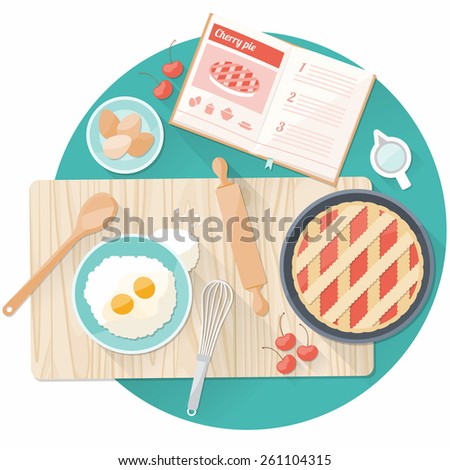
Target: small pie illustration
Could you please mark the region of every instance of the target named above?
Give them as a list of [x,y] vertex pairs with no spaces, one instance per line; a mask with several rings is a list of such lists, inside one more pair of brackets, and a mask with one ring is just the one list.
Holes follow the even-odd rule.
[[214,84],[226,92],[239,96],[252,96],[259,90],[260,86],[259,80],[254,75],[252,71],[240,64],[229,61],[219,61],[211,65],[210,70],[210,78]]
[[312,315],[327,326],[343,332],[364,333],[383,329],[395,322],[408,311],[419,291],[423,279],[424,263],[421,247],[412,229],[399,215],[379,204],[355,201],[337,204],[320,213],[304,227],[296,243],[292,263],[292,274],[296,291],[301,301]]
[[242,121],[238,123],[240,127],[241,127],[247,130],[252,130],[251,124],[245,121]]

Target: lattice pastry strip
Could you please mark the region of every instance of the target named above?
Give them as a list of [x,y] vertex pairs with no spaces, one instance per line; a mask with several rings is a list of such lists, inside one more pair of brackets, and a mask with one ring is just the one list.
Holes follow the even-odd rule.
[[409,291],[409,290],[417,280],[419,273],[419,266],[416,265],[413,269],[406,274],[377,304],[371,309],[357,325],[360,328],[369,328],[376,324],[384,313],[403,297],[404,294]]
[[[308,246],[303,250],[302,255],[297,258],[296,274],[298,273],[303,269],[317,256],[322,252],[324,248],[336,238],[339,232],[335,231],[331,234],[331,237],[323,236],[316,240],[315,241],[316,236],[312,235],[308,232],[303,236],[303,240],[315,240],[307,245]],[[353,206],[350,206],[343,211],[338,216],[342,218],[342,222],[339,225],[339,230],[342,232],[360,212],[364,209],[364,205],[357,205]],[[310,222],[310,224],[315,224],[315,222]]]
[[374,282],[378,280],[383,273],[401,256],[410,246],[413,242],[412,238],[409,234],[405,234],[399,241],[362,276],[354,286],[345,293],[343,297],[338,300],[324,315],[324,317],[327,321],[332,322],[336,321],[344,311],[352,305]]
[[360,236],[356,242],[352,244],[344,251],[340,255],[328,269],[303,293],[307,302],[310,303],[333,281],[372,243],[376,240],[379,236],[394,220],[390,214],[385,213],[378,218],[370,228]]

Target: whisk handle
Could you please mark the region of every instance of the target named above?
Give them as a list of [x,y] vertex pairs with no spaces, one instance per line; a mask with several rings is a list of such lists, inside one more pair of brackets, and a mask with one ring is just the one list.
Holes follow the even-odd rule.
[[190,416],[195,416],[198,408],[206,375],[211,357],[200,354],[198,354],[197,359],[197,363],[192,385],[188,405],[187,414]]

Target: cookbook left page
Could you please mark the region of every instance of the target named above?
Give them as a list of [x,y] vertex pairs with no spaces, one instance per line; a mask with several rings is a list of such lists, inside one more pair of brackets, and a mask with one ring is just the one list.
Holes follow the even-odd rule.
[[171,118],[170,123],[229,145],[252,153],[256,147],[259,135],[263,126],[266,115],[275,93],[289,54],[290,45],[266,34],[243,28],[233,22],[214,15],[210,15],[183,87]]

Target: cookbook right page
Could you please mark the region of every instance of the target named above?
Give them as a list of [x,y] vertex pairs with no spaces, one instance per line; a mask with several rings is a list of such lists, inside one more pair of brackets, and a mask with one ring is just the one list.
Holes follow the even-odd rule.
[[375,79],[374,75],[359,68],[294,45],[289,53],[288,61],[258,140],[259,144],[255,153],[265,158],[271,158],[277,163],[330,183],[335,183],[338,177],[366,102]]

